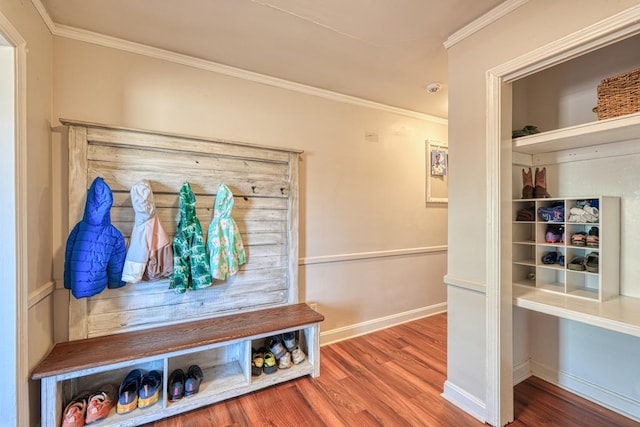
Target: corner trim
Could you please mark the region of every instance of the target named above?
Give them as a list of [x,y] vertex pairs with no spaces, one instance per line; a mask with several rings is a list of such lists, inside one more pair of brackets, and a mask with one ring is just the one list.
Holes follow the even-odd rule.
[[526,3],[529,0],[507,0],[494,8],[469,24],[456,31],[443,43],[445,48],[448,49],[479,31]]
[[31,0],[53,35],[102,46],[178,64],[213,72],[249,81],[344,103],[372,109],[444,125],[448,125],[448,119],[417,112],[331,91],[278,78],[178,53],[130,41],[53,22],[40,0]]
[[444,384],[444,390],[441,394],[441,397],[460,408],[484,424],[486,421],[486,407],[484,402],[447,380]]
[[348,339],[353,338],[391,327],[437,314],[442,313],[447,311],[447,302],[436,304],[383,317],[351,325],[322,332],[320,333],[321,346],[331,344]]

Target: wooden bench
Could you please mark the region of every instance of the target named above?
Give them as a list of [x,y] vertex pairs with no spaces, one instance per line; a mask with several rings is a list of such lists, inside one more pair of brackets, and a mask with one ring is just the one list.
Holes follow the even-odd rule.
[[[91,425],[102,426],[111,425],[132,426],[150,422],[306,375],[318,376],[320,367],[319,346],[319,323],[325,318],[305,304],[301,303],[152,328],[144,330],[58,343],[33,371],[32,378],[42,380],[42,426],[60,426],[64,406],[80,391],[95,390],[104,383],[118,385],[131,369],[158,370],[163,373],[163,384],[159,402],[148,408],[135,410],[126,414],[116,414],[114,409],[108,418]],[[265,338],[290,331],[298,331],[300,346],[307,355],[306,361],[285,370],[279,370],[274,374],[251,377],[251,349],[263,346]],[[168,401],[166,395],[168,375],[176,368],[186,369],[192,364],[197,364],[204,370],[204,379],[197,395],[174,402]]]

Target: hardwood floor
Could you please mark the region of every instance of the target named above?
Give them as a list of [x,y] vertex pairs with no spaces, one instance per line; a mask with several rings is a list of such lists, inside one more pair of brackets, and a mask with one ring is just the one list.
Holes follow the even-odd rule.
[[[321,348],[321,376],[315,379],[306,377],[150,424],[147,427],[271,426],[281,427],[322,426],[480,426],[485,425],[440,397],[446,377],[446,314],[440,314]],[[515,386],[515,421],[509,426],[608,427],[639,426],[637,423],[533,377]]]

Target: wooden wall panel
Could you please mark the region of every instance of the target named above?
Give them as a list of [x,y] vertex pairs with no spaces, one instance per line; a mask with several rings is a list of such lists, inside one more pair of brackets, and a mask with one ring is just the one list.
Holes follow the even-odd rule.
[[210,288],[179,294],[169,289],[169,280],[125,285],[121,289],[107,290],[93,297],[79,300],[70,295],[70,339],[98,336],[223,315],[242,310],[253,310],[298,302],[297,270],[298,180],[297,174],[300,151],[177,135],[171,135],[79,122],[61,121],[70,127],[70,225],[75,225],[81,218],[87,190],[93,180],[100,175],[111,188],[115,197],[110,219],[128,240],[134,225],[134,215],[129,194],[130,187],[141,179],[148,179],[153,190],[157,213],[167,233],[173,238],[178,218],[178,191],[184,182],[189,182],[196,198],[196,211],[205,235],[212,220],[217,186],[224,182],[234,194],[233,216],[240,230],[248,260],[237,275],[223,282],[216,280]]

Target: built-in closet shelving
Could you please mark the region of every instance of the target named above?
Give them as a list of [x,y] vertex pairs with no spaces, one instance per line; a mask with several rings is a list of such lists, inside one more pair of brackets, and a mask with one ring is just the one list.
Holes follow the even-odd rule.
[[[607,155],[622,155],[619,147],[623,146],[634,154],[640,153],[640,149],[634,148],[640,138],[640,112],[599,121],[590,110],[596,106],[597,99],[582,96],[555,83],[574,85],[571,89],[590,90],[595,94],[597,84],[600,80],[640,66],[640,54],[636,51],[640,38],[638,35],[558,65],[556,70],[543,70],[519,87],[514,84],[513,96],[514,112],[514,130],[526,124],[538,125],[542,132],[512,140],[514,174],[520,174],[521,166],[544,166],[546,161],[553,159],[557,163],[583,160],[577,153],[588,150],[591,160]],[[640,338],[640,299],[619,294],[586,298],[573,296],[565,284],[560,292],[551,292],[534,281],[523,279],[522,271],[540,272],[541,264],[534,259],[529,266],[514,253],[512,260],[512,287],[513,305],[523,308],[585,323],[635,336]],[[545,243],[536,242],[536,234],[543,225],[536,224],[536,220],[529,226],[532,231],[529,245],[522,243],[522,229],[527,226],[514,224],[512,249],[522,252],[530,251],[536,257]],[[575,120],[557,117],[554,105],[571,104],[569,111],[576,116]],[[514,198],[512,204],[513,216],[526,202],[519,198],[519,188],[514,188]],[[583,194],[553,194],[562,199],[579,199]],[[598,276],[598,286],[607,288],[607,272]],[[620,216],[624,216],[624,198],[620,199]],[[563,242],[561,250],[570,250],[570,244]],[[620,194],[606,194],[598,197],[618,197]],[[620,229],[624,235],[624,224],[616,224]],[[566,270],[558,266],[558,271],[567,275]],[[584,99],[592,100],[594,105],[586,104]],[[619,258],[623,259],[625,255],[620,249]],[[514,183],[519,181],[519,177],[515,177]],[[606,221],[614,220],[609,216]],[[569,100],[565,96],[574,96]],[[622,218],[614,219],[621,222]]]

